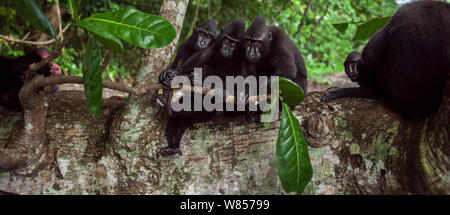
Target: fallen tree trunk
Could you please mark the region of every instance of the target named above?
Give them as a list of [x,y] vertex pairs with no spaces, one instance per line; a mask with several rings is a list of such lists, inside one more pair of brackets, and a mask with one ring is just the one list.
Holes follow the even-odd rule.
[[[283,194],[278,177],[275,156],[275,148],[278,124],[274,123],[267,129],[260,123],[247,123],[242,116],[229,119],[218,117],[208,122],[198,124],[184,135],[181,148],[183,156],[156,158],[156,152],[166,145],[163,130],[159,129],[145,134],[151,142],[140,148],[125,143],[125,147],[117,148],[111,140],[115,134],[111,132],[114,116],[120,113],[126,101],[121,99],[104,99],[101,116],[97,119],[92,118],[85,106],[84,94],[79,91],[62,91],[54,95],[47,116],[44,150],[39,150],[37,156],[54,159],[51,165],[44,166],[35,174],[0,170],[0,191],[11,193],[32,194],[201,194]],[[312,182],[306,187],[305,194],[405,194],[409,193],[424,194],[450,193],[449,177],[450,107],[450,94],[447,89],[447,96],[438,113],[423,121],[414,122],[403,120],[378,101],[365,99],[340,99],[327,103],[320,102],[321,92],[309,93],[303,104],[296,108],[295,114],[300,119],[308,142],[314,173]],[[23,118],[19,114],[0,112],[0,147],[11,147],[23,127]],[[164,124],[164,112],[155,106],[153,110],[157,112],[154,123]],[[150,100],[148,104],[155,104],[154,100]]]

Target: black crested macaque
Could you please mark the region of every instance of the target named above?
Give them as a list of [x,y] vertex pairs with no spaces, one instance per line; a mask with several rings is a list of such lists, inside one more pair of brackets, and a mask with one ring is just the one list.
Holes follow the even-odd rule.
[[[23,85],[23,81],[22,79],[25,72],[31,64],[36,63],[49,56],[49,52],[44,48],[37,48],[28,54],[12,59],[0,57],[0,104],[8,109],[15,111],[22,111],[23,109],[20,103],[19,99],[18,94]],[[57,76],[61,76],[61,70],[58,64],[52,62],[42,67],[34,73],[39,75],[43,75],[47,77],[51,75]]]
[[329,92],[321,100],[328,101],[343,97],[378,98],[388,101],[400,115],[410,119],[422,119],[427,117],[438,109],[442,102],[444,87],[450,71],[450,3],[435,1],[420,1],[406,4],[399,8],[392,17],[389,23],[375,34],[363,50],[362,55],[357,52],[351,52],[344,63],[346,73],[351,80],[359,83],[360,88],[347,88]]
[[[267,76],[268,78],[267,87],[270,88],[270,76],[277,76],[287,78],[298,84],[303,90],[306,95],[307,89],[307,73],[303,56],[296,45],[283,30],[275,26],[267,26],[263,17],[257,17],[246,32],[243,39],[243,43],[246,61],[242,72],[244,76]],[[257,112],[247,112],[246,117],[248,121],[254,121],[255,116],[262,112],[258,110]],[[248,99],[248,88],[246,88],[246,96]],[[259,92],[259,94],[266,93],[264,92]]]
[[265,21],[263,17],[257,17],[246,32],[243,39],[243,43],[245,51],[245,56],[247,60],[246,75],[265,76],[278,76],[287,78],[298,84],[303,90],[306,95],[307,89],[307,74],[304,60],[302,55],[296,45],[283,30],[275,26],[266,26]]
[[[217,30],[216,21],[212,19],[208,19],[206,22],[199,26],[194,28],[192,35],[184,42],[180,46],[177,54],[170,67],[171,68],[177,68],[184,64],[192,55],[199,51],[208,47],[213,44],[216,40],[216,34]],[[166,70],[161,73],[159,79],[161,83],[165,84],[165,81],[169,81],[179,74],[175,72],[170,72]],[[167,86],[167,84],[164,85]]]
[[[190,58],[180,67],[175,70],[183,75],[188,76],[192,79],[192,74],[195,68],[202,68],[202,80],[211,75],[215,75],[220,77],[224,83],[223,87],[226,87],[225,76],[233,76],[240,75],[241,63],[240,40],[245,32],[245,21],[241,19],[235,19],[224,28],[219,36],[217,41],[211,46],[195,54]],[[215,115],[214,111],[209,112],[204,110],[199,112],[189,111],[182,111],[178,112],[167,111],[172,113],[168,121],[166,128],[166,134],[168,147],[162,149],[158,152],[158,156],[168,156],[176,154],[181,154],[179,147],[182,136],[187,128],[191,127],[194,123],[204,121],[210,119]],[[222,98],[226,96],[224,89],[214,89],[217,98]],[[169,96],[165,101],[165,107],[170,108],[171,97]]]

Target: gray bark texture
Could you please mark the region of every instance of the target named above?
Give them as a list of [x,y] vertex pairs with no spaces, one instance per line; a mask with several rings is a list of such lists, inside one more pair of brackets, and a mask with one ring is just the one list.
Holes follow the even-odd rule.
[[[249,123],[241,116],[229,118],[219,116],[208,122],[197,124],[186,132],[182,140],[182,156],[157,157],[156,152],[166,145],[164,129],[167,118],[155,101],[156,91],[143,97],[131,96],[127,99],[113,98],[103,100],[101,116],[94,119],[87,110],[84,93],[80,91],[60,91],[50,96],[42,96],[42,102],[34,110],[23,113],[11,113],[0,109],[0,166],[8,168],[0,169],[0,191],[7,193],[32,194],[284,194],[278,177],[275,153],[279,123],[273,123],[267,128],[260,123]],[[326,103],[319,102],[323,92],[309,93],[302,105],[296,107],[294,113],[300,121],[309,145],[309,151],[314,172],[312,181],[304,191],[308,194],[449,194],[450,142],[450,87],[447,85],[445,98],[439,111],[423,121],[408,121],[400,118],[385,104],[375,100],[345,98]],[[167,67],[175,49],[186,10],[188,0],[164,0],[160,14],[175,26],[178,36],[172,44],[164,48],[145,51],[134,86],[139,87],[156,82],[159,71]]]
[[[85,106],[84,94],[80,91],[61,91],[53,95],[46,119],[47,128],[43,145],[46,149],[40,157],[50,159],[36,174],[25,174],[21,172],[4,170],[0,175],[0,190],[9,193],[36,194],[284,194],[278,178],[275,156],[278,123],[273,123],[268,129],[260,123],[249,123],[241,116],[229,118],[219,116],[208,122],[197,124],[183,136],[181,149],[184,155],[159,158],[155,156],[155,152],[166,145],[162,128],[142,135],[149,141],[135,146],[131,140],[119,148],[113,140],[114,118],[122,113],[128,102],[124,99],[104,99],[101,116],[97,119],[92,118]],[[314,172],[312,181],[307,187],[305,193],[310,194],[448,194],[450,190],[449,179],[450,87],[447,87],[446,97],[439,111],[424,121],[413,122],[402,119],[377,100],[343,98],[326,104],[319,101],[324,92],[315,92],[308,94],[303,104],[295,108],[295,115],[300,120],[307,139]],[[8,148],[23,128],[23,117],[19,114],[0,112],[0,146]],[[163,128],[165,122],[164,111],[155,109],[156,114],[151,124],[160,124]]]

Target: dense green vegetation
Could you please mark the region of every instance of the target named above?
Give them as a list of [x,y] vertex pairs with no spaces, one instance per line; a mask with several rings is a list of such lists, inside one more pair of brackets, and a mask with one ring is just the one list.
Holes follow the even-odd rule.
[[[190,0],[180,39],[186,38],[192,30],[193,26],[200,24],[208,18],[213,18],[217,20],[219,26],[223,26],[234,18],[241,17],[247,20],[249,26],[256,16],[261,15],[265,17],[267,22],[278,26],[286,31],[296,43],[304,55],[310,77],[322,82],[321,74],[343,71],[342,63],[348,52],[354,49],[360,49],[366,41],[352,41],[356,29],[355,25],[350,25],[349,29],[342,34],[332,26],[336,23],[363,21],[372,18],[392,15],[399,5],[393,0],[378,0],[374,1],[364,0],[347,1],[337,0],[297,0],[293,1],[281,0],[253,0],[249,1],[239,0],[235,1],[215,0]],[[17,39],[24,39],[34,41],[44,41],[52,39],[35,30],[25,20],[22,13],[10,7],[14,0],[0,1],[0,34]],[[162,0],[102,0],[100,1],[84,1],[80,10],[85,18],[93,13],[119,10],[126,7],[132,7],[148,13],[158,13]],[[125,54],[114,54],[103,78],[117,79],[115,80],[132,78],[139,65],[137,60],[142,52],[140,48],[124,43]],[[80,31],[78,37],[65,49],[63,55],[56,60],[65,74],[81,75],[82,62],[84,51],[87,45],[88,37]],[[10,44],[0,40],[0,55],[14,56],[21,55],[32,47],[22,44]],[[52,21],[56,15],[51,8],[57,0],[36,1],[42,10],[47,13],[56,30],[58,29],[57,22]],[[61,12],[63,29],[71,19],[70,15],[64,8]],[[63,7],[65,1],[60,1]]]

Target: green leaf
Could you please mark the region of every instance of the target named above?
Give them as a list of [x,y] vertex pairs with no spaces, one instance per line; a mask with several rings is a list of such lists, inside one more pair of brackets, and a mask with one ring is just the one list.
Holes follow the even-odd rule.
[[279,112],[273,111],[271,110],[276,106],[274,105],[278,105],[277,101],[279,100],[279,95],[277,94],[273,95],[272,95],[270,99],[270,105],[268,110],[263,112],[263,114],[270,114],[270,117],[272,120],[264,122],[263,123],[266,128],[269,128],[271,122],[275,121],[275,117],[278,117]]
[[94,14],[90,17],[82,20],[94,24],[96,27],[122,39],[132,44],[146,49],[163,47],[169,44],[175,37],[176,33],[174,27],[167,21],[161,17],[153,14],[147,14],[132,8],[127,8],[112,12]]
[[294,106],[300,104],[304,99],[304,93],[301,87],[297,84],[291,80],[286,78],[280,77],[279,80],[279,86],[280,92],[282,99],[283,102],[288,104],[289,105]]
[[278,168],[279,177],[283,187],[286,192],[295,192],[300,195],[304,190],[307,184],[311,181],[312,177],[313,171],[305,139],[301,127],[300,123],[296,117],[292,113],[288,104],[282,103],[283,108],[279,132],[277,142],[276,156]]
[[113,35],[103,30],[98,28],[93,24],[89,22],[85,21],[81,21],[74,24],[76,25],[83,28],[93,34],[97,40],[99,42],[103,45],[102,46],[114,52],[122,54],[124,50],[124,48],[122,42],[117,38]]
[[337,24],[333,24],[333,27],[339,31],[341,33],[345,33],[345,32],[348,28],[349,23],[339,23]]
[[390,17],[385,17],[375,18],[363,23],[357,27],[357,31],[353,40],[364,40],[369,38],[388,23],[391,17],[389,16]]
[[83,68],[82,68],[84,84],[85,93],[87,100],[87,104],[90,111],[94,117],[98,117],[100,113],[101,104],[102,98],[102,78],[101,69],[102,53],[100,48],[95,38],[91,36],[89,39],[87,48],[86,53],[83,60]]
[[44,14],[36,3],[32,0],[16,0],[18,1],[14,1],[15,5],[17,8],[23,15],[32,26],[37,29],[48,35],[54,37],[52,38],[58,39],[56,34],[53,28],[45,14]]
[[81,2],[80,0],[62,0],[61,3],[61,4],[71,15],[73,20],[78,21],[78,13]]

